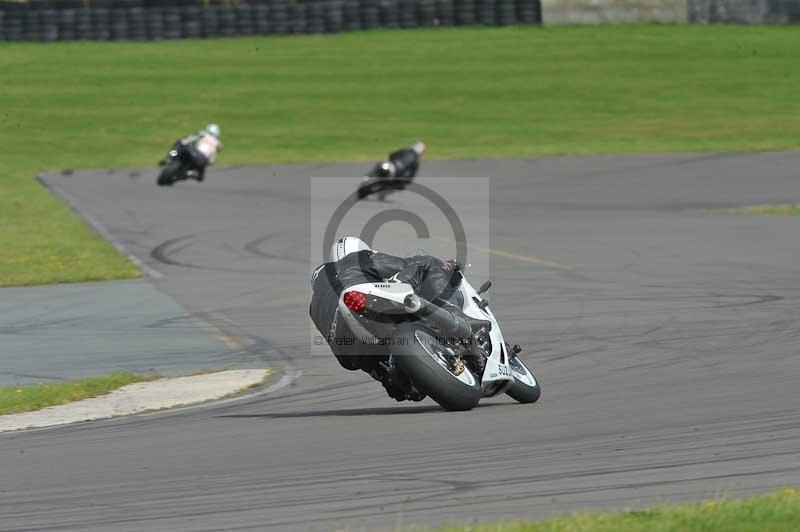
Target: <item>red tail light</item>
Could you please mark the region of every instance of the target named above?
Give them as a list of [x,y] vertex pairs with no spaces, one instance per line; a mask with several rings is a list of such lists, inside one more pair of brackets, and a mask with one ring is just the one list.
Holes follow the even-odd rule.
[[349,310],[353,312],[358,312],[362,310],[366,307],[367,301],[367,296],[361,292],[355,291],[349,291],[344,294],[343,301]]

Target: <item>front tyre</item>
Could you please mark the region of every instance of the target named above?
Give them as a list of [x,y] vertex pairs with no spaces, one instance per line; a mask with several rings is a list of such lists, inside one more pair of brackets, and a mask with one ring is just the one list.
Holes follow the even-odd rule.
[[410,379],[416,389],[429,396],[445,409],[453,411],[463,411],[472,409],[477,405],[482,396],[480,381],[466,366],[457,374],[452,368],[450,352],[427,328],[414,325],[400,328],[395,336],[397,344],[391,350],[395,363]]
[[172,160],[164,167],[159,176],[157,182],[158,186],[171,186],[176,180],[177,175],[181,168],[181,162],[177,160]]
[[540,383],[519,357],[515,356],[509,358],[509,365],[516,380],[506,392],[509,396],[521,403],[534,403],[540,398],[541,392]]
[[377,178],[370,178],[363,181],[359,186],[357,194],[358,194],[358,199],[363,199],[373,194],[382,190],[381,181]]

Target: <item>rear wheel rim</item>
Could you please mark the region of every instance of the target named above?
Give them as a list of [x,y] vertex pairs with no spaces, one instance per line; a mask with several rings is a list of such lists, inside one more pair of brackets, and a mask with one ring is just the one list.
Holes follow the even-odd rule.
[[424,331],[418,330],[414,334],[416,340],[423,349],[435,362],[449,373],[454,378],[466,385],[472,387],[476,386],[477,382],[471,371],[465,367],[463,371],[456,376],[447,360],[447,348],[443,347],[437,338]]

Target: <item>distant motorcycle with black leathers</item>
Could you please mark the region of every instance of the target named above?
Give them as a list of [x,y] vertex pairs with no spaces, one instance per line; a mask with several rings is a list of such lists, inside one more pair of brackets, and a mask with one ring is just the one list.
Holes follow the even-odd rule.
[[357,193],[359,199],[363,199],[371,195],[376,194],[379,201],[384,201],[391,192],[402,190],[416,177],[419,168],[420,160],[426,148],[424,143],[416,142],[412,147],[398,150],[389,154],[387,160],[377,163],[366,175],[358,187]]

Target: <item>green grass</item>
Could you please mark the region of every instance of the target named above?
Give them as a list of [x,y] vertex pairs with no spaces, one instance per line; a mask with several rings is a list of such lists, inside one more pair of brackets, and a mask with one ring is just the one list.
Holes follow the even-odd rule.
[[785,532],[796,531],[800,525],[800,490],[788,488],[776,493],[739,500],[708,501],[698,504],[659,507],[617,514],[603,512],[579,514],[537,522],[523,522],[449,527],[436,529],[440,532],[656,532]]
[[780,204],[776,205],[758,205],[734,208],[713,209],[713,212],[729,214],[762,215],[760,216],[796,216],[800,215],[800,205],[788,204]]
[[71,381],[20,387],[0,387],[0,415],[32,411],[47,407],[63,404],[82,399],[103,395],[128,384],[152,380],[157,377],[136,375],[126,372],[116,372],[107,376],[93,377]]
[[421,138],[428,143],[430,158],[491,157],[655,151],[765,150],[793,149],[800,143],[800,69],[796,68],[800,28],[737,26],[648,26],[530,28],[526,27],[364,32],[344,35],[143,43],[0,44],[0,140],[3,146],[0,167],[0,285],[77,281],[136,276],[136,269],[83,226],[31,179],[36,172],[67,167],[154,166],[173,139],[212,120],[222,124],[225,146],[220,165],[297,161],[374,160],[397,146]]

